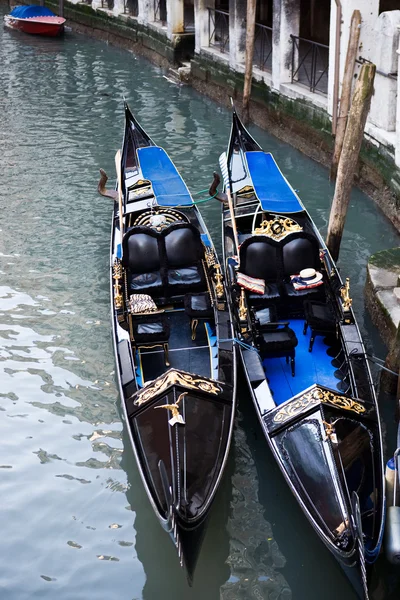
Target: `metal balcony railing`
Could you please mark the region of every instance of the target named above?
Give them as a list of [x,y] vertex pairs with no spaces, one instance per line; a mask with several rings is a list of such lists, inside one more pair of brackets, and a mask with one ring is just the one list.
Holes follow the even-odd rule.
[[126,14],[137,17],[139,12],[138,5],[138,0],[124,0],[124,14]]
[[164,25],[166,24],[167,20],[167,13],[166,0],[154,0],[154,20],[160,22]]
[[221,53],[229,52],[229,13],[224,11],[208,8],[209,16],[209,46],[218,48]]
[[291,80],[308,86],[311,92],[319,91],[327,95],[328,81],[329,57],[329,46],[291,35],[292,45],[292,59]]
[[272,28],[261,24],[256,23],[255,28],[254,53],[253,65],[264,71],[272,71]]

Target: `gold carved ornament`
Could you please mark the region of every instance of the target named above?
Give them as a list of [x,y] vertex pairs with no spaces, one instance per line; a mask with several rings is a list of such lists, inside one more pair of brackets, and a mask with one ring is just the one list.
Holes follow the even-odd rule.
[[176,210],[165,208],[158,210],[151,209],[145,211],[134,221],[133,226],[144,226],[149,227],[158,232],[160,232],[169,226],[174,223],[182,223],[187,222],[186,216]]
[[180,394],[177,400],[174,404],[169,404],[157,406],[156,405],[155,409],[163,408],[172,411],[172,418],[168,421],[171,426],[173,426],[177,423],[185,425],[185,421],[179,411],[179,402],[184,396],[188,394],[188,392],[184,392]]
[[365,407],[360,403],[350,398],[316,387],[316,388],[305,394],[298,399],[291,402],[286,406],[282,407],[274,416],[274,423],[283,423],[312,406],[324,403],[332,405],[342,409],[355,412],[358,414],[362,414],[366,412]]
[[116,310],[123,308],[123,297],[121,291],[121,286],[120,281],[123,277],[123,268],[120,259],[116,258],[114,262],[113,269],[113,277],[115,281],[113,288],[114,290],[114,300]]
[[155,397],[163,392],[172,385],[180,385],[191,390],[197,390],[216,395],[222,392],[221,386],[213,382],[198,376],[195,377],[187,373],[173,369],[171,369],[162,376],[154,380],[137,393],[137,397],[133,404],[139,406],[151,400]]
[[[217,308],[222,310],[226,307],[223,302],[225,296],[223,282],[223,277],[220,265],[216,256],[214,249],[206,245],[204,248],[206,265],[208,269],[213,269],[212,276],[216,294],[217,300],[222,301],[217,304]],[[207,274],[206,275],[206,279],[208,279]],[[211,297],[211,291],[209,292]]]
[[341,287],[340,292],[342,300],[342,307],[344,311],[349,311],[352,305],[352,300],[350,296],[350,287],[349,278],[346,278],[346,283]]
[[223,277],[219,263],[214,264],[214,272],[215,288],[216,294],[218,299],[222,299],[224,296]]
[[259,227],[254,230],[254,235],[264,235],[278,241],[284,238],[290,234],[296,232],[303,231],[303,229],[298,223],[291,219],[277,216],[271,220],[266,220],[262,221]]
[[239,320],[241,323],[240,330],[241,328],[241,333],[245,333],[247,330],[247,312],[246,299],[245,292],[244,288],[241,288],[241,292],[240,294],[238,312],[239,316]]

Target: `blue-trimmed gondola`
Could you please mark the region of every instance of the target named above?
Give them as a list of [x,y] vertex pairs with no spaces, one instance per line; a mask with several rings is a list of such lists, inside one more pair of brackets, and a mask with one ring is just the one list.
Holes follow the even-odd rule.
[[[143,483],[152,506],[161,524],[171,537],[190,582],[194,571],[209,514],[228,456],[235,412],[236,368],[230,310],[226,298],[226,290],[218,260],[207,229],[186,185],[166,152],[152,142],[125,104],[125,128],[122,152],[116,159],[119,184],[116,192],[105,192],[102,183],[98,190],[114,198],[110,263],[113,337],[119,387],[126,424]],[[154,547],[154,560],[164,560],[158,554]]]
[[380,552],[384,526],[385,498],[381,432],[376,397],[364,347],[351,305],[348,280],[343,283],[323,240],[298,196],[279,169],[271,154],[265,153],[245,128],[234,110],[232,128],[227,152],[221,159],[226,197],[221,194],[225,268],[236,332],[242,343],[240,351],[251,394],[266,438],[288,484],[313,527],[347,573],[361,598],[367,598],[370,567]]

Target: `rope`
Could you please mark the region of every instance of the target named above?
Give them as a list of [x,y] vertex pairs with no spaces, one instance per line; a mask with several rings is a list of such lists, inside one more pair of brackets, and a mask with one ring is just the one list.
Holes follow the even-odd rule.
[[207,198],[198,200],[192,203],[196,205],[202,203],[207,202],[214,199],[216,196],[218,192],[217,191],[214,195]]
[[218,341],[223,342],[232,342],[236,345],[238,345],[244,348],[245,349],[257,352],[258,354],[258,352],[257,348],[246,343],[236,338],[228,338],[226,339],[221,339]]
[[[389,369],[382,364],[380,364],[384,362],[383,359],[367,353],[366,355],[368,359],[371,362],[375,364],[381,369],[386,371],[397,377],[400,377],[400,374],[393,371]],[[382,362],[377,362],[380,361]]]

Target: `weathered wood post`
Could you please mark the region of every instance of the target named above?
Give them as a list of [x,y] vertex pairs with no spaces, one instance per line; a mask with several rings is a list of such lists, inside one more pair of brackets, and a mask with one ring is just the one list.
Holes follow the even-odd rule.
[[331,209],[326,243],[334,260],[338,259],[340,247],[353,181],[363,137],[366,120],[369,111],[376,68],[374,64],[368,63],[362,66],[356,85],[350,110],[339,163],[334,197]]
[[58,9],[59,15],[60,17],[64,17],[64,0],[59,0],[59,11]]
[[342,88],[338,118],[335,136],[335,144],[330,173],[330,178],[332,181],[336,179],[339,160],[342,149],[343,143],[351,100],[352,83],[356,57],[359,43],[361,24],[361,14],[359,10],[354,10],[351,21],[349,41],[348,46]]
[[245,66],[245,70],[243,94],[243,112],[242,116],[244,123],[247,123],[249,119],[249,103],[251,91],[251,87],[253,66],[255,31],[256,7],[257,0],[247,0],[246,32],[246,43]]

